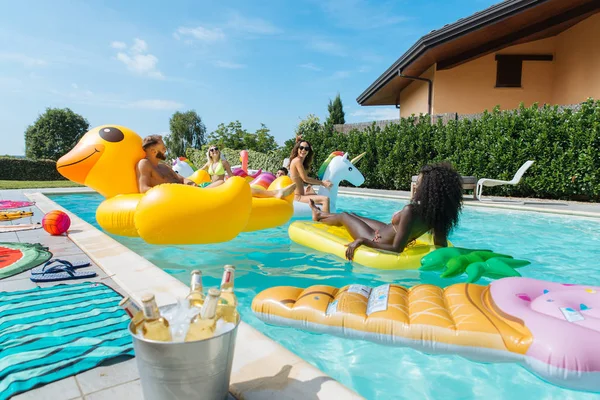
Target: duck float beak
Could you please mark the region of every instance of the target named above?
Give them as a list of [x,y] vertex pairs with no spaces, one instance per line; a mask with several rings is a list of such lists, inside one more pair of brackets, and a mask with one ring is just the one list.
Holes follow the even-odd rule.
[[57,162],[57,171],[66,178],[76,183],[85,184],[85,181],[89,173],[101,157],[105,149],[104,144],[95,143],[91,145],[83,144],[80,143],[68,153],[60,158]]

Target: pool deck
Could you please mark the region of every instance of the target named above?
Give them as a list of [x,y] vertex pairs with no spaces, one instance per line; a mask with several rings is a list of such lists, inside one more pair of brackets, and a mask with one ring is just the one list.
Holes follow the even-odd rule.
[[[473,199],[472,195],[465,194],[463,199],[465,207],[474,207],[504,209],[523,211],[568,215],[600,218],[600,203],[551,200],[528,198],[523,198],[485,197],[483,202]],[[406,200],[410,200],[410,192],[404,191],[341,187],[338,193],[341,195],[346,195],[370,197]]]
[[[92,190],[85,188],[0,190],[0,200],[35,201],[33,223],[41,222],[43,214],[54,209],[60,209],[68,213],[71,219],[71,225],[68,236],[51,236],[41,229],[18,232],[0,232],[0,242],[20,242],[39,243],[50,248],[54,258],[65,258],[69,260],[88,259],[93,263],[91,268],[98,276],[90,279],[37,284],[30,281],[29,270],[0,281],[0,291],[14,291],[54,285],[92,281],[105,283],[123,295],[127,294],[139,303],[142,295],[149,292],[155,294],[159,305],[173,304],[177,298],[186,296],[189,288],[148,261],[50,200],[43,193],[84,193]],[[242,321],[238,331],[228,399],[328,399],[333,398],[337,400],[358,399],[362,397]],[[143,399],[142,391],[135,359],[125,359],[112,362],[77,375],[44,386],[13,397],[15,399],[45,399],[60,400],[79,399],[102,400],[125,399],[130,400]],[[29,218],[24,218],[12,222],[18,224],[30,223]]]

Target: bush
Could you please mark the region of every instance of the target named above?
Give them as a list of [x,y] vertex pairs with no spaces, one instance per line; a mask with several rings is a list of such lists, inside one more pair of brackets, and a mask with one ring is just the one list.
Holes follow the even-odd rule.
[[350,158],[366,151],[367,155],[358,166],[365,177],[364,187],[398,190],[409,190],[412,175],[416,175],[421,166],[433,162],[446,160],[451,162],[462,175],[510,180],[519,167],[527,160],[535,160],[534,164],[525,174],[519,185],[494,188],[486,188],[486,193],[501,195],[563,199],[585,199],[600,200],[600,102],[589,99],[576,110],[561,110],[556,106],[534,106],[511,111],[501,111],[497,109],[485,113],[481,119],[452,121],[444,126],[441,121],[436,124],[429,123],[428,118],[407,117],[382,129],[373,125],[364,131],[353,130],[347,134],[340,134],[325,126],[304,133],[305,140],[310,141],[316,153],[315,167],[319,166],[332,151],[339,150],[350,152]]
[[63,176],[59,174],[56,168],[56,162],[51,160],[34,160],[18,158],[4,157],[0,157],[0,180],[27,181],[45,181],[66,180]]
[[[248,168],[257,170],[261,169],[266,172],[275,173],[283,164],[283,159],[278,151],[273,151],[266,154],[251,150],[248,150],[249,154],[248,161]],[[196,168],[201,168],[207,161],[206,153],[208,149],[207,145],[200,149],[187,148],[186,154],[187,158],[193,163]],[[241,164],[240,157],[240,150],[234,150],[225,148],[220,150],[227,160],[232,166]]]

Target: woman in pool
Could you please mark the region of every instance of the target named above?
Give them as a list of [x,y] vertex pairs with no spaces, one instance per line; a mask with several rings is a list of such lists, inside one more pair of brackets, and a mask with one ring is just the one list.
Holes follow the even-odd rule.
[[295,200],[300,202],[309,203],[310,201],[323,206],[323,211],[328,214],[330,205],[328,196],[317,195],[311,187],[307,189],[311,191],[305,191],[304,183],[315,185],[321,185],[330,188],[333,184],[328,180],[320,180],[308,177],[307,173],[311,168],[314,155],[310,143],[304,140],[300,136],[296,138],[296,143],[292,151],[290,157],[290,177],[296,185]]
[[[211,178],[211,182],[198,185],[201,187],[210,188],[219,186],[225,182],[225,176],[226,172],[229,177],[235,176],[234,175],[227,160],[221,158],[221,154],[219,148],[215,145],[210,145],[207,154],[208,162],[200,169],[206,169]],[[256,197],[267,198],[271,197],[282,198],[291,194],[296,189],[296,184],[292,182],[292,184],[284,188],[276,190],[262,190],[251,188],[252,196]]]
[[219,148],[215,145],[210,145],[207,154],[207,163],[200,169],[206,169],[211,178],[211,182],[200,185],[203,187],[216,187],[224,183],[226,172],[229,177],[234,176],[234,175],[227,160],[221,158],[221,154]]
[[362,245],[377,249],[401,253],[409,243],[428,231],[433,231],[434,245],[447,248],[447,238],[449,233],[458,222],[462,206],[462,184],[460,176],[449,163],[441,163],[422,167],[417,182],[415,194],[410,203],[394,214],[390,224],[348,213],[331,214],[319,210],[311,200],[313,219],[328,225],[337,226],[344,226],[355,240],[347,245],[346,258],[351,261],[357,248]]

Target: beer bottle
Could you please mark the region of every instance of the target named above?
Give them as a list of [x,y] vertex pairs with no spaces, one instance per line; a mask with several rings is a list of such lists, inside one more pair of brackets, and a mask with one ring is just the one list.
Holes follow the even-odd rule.
[[196,315],[191,321],[185,340],[187,342],[207,339],[213,336],[216,326],[217,319],[216,316],[216,311],[220,293],[218,289],[212,287],[208,292],[208,296],[201,309],[200,314]]
[[238,318],[237,311],[238,300],[234,292],[234,281],[235,267],[232,265],[225,265],[224,272],[220,288],[221,290],[218,309],[217,313],[219,317],[223,319],[225,322],[236,323]]
[[160,315],[160,312],[155,300],[155,296],[153,294],[149,294],[142,297],[144,320],[141,326],[142,333],[145,339],[160,341],[172,341],[172,338],[168,321]]
[[133,333],[137,333],[137,331],[141,324],[144,320],[144,316],[143,313],[137,305],[132,301],[130,297],[125,297],[120,301],[119,306],[124,309],[124,310],[132,320],[133,324]]
[[194,270],[191,274],[191,288],[187,298],[189,302],[190,307],[196,307],[201,308],[205,300],[205,296],[203,292],[202,275],[201,270]]

